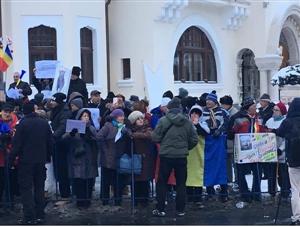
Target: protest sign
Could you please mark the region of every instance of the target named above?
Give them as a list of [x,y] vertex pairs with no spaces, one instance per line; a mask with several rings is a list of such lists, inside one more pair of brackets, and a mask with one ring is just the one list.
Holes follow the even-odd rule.
[[35,74],[36,78],[42,79],[45,78],[54,78],[58,71],[60,66],[60,62],[55,60],[44,60],[40,61],[36,61],[35,63],[35,67],[36,69]]
[[236,134],[235,137],[234,151],[235,157],[235,162],[239,164],[246,163],[269,162],[277,162],[278,158],[277,156],[277,152],[276,135],[273,133],[246,133],[244,134]]
[[97,130],[100,129],[99,119],[100,115],[100,111],[99,108],[85,108],[91,112],[92,122],[93,120],[94,125]]
[[85,134],[86,128],[86,123],[80,120],[72,120],[68,119],[66,123],[66,132],[70,132],[74,129],[77,129],[79,133]]
[[6,93],[6,95],[10,98],[15,99],[15,100],[20,98],[20,94],[18,89],[12,88],[10,88]]
[[61,68],[56,74],[54,80],[52,88],[52,94],[54,94],[60,92],[66,94],[64,95],[68,95],[68,93],[70,82],[71,76],[71,72],[69,69],[65,68]]

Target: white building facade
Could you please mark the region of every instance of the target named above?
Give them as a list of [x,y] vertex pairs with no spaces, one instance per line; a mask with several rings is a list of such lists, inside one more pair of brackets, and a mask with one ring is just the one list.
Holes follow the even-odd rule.
[[[56,59],[62,61],[65,66],[70,68],[74,65],[81,66],[84,49],[93,59],[92,70],[88,71],[88,90],[99,89],[105,97],[108,90],[124,94],[127,98],[132,94],[149,98],[153,107],[158,103],[163,91],[170,90],[177,96],[179,87],[185,87],[192,96],[199,96],[203,93],[216,90],[219,97],[230,94],[237,104],[246,96],[258,97],[264,93],[269,93],[275,101],[279,98],[278,87],[272,87],[270,81],[271,77],[280,67],[299,63],[300,27],[300,2],[290,0],[282,1],[218,0],[166,0],[154,1],[114,0],[110,1],[98,0],[83,1],[75,0],[61,2],[52,0],[48,1],[32,1],[28,3],[20,1],[2,1],[2,33],[11,37],[14,43],[14,62],[6,77],[7,83],[12,79],[9,75],[14,71],[22,69],[29,71],[35,55],[29,52],[32,47],[29,41],[30,37],[30,29],[44,26],[55,29],[56,45]],[[108,2],[108,22],[109,30],[105,30],[105,6]],[[82,37],[88,37],[84,40],[90,40],[92,35],[92,43],[86,45],[81,43]],[[109,35],[108,46],[106,42],[107,31]],[[92,62],[84,62],[91,67]],[[82,36],[81,32],[86,32],[86,36]],[[107,69],[107,58],[110,63]],[[109,71],[109,82],[106,78]],[[109,55],[105,54],[108,47]]]

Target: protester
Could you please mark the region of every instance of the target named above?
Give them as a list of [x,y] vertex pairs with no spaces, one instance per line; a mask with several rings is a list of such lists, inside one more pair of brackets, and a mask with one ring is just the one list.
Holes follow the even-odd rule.
[[227,158],[225,145],[226,141],[226,134],[228,125],[229,117],[228,112],[219,106],[215,90],[206,96],[206,107],[203,108],[203,112],[201,122],[206,122],[210,130],[210,132],[206,135],[205,140],[205,147],[204,154],[207,161],[205,163],[208,175],[204,182],[208,194],[210,199],[215,193],[214,185],[220,185],[221,189],[219,197],[222,202],[226,202],[228,199],[227,183],[226,164],[226,158]]
[[[250,97],[248,97],[243,101],[241,110],[236,114],[232,118],[231,122],[229,125],[229,137],[233,138],[236,133],[242,134],[243,133],[258,133],[267,131],[261,124],[259,117],[256,111],[256,102]],[[238,176],[237,176],[239,188],[239,193],[240,191],[242,201],[247,202],[251,202],[252,200],[261,201],[261,177],[259,165],[258,163],[249,163],[245,164],[237,164],[237,172]],[[248,185],[246,179],[246,175],[249,169],[251,170],[253,175],[252,192],[249,192]]]
[[51,78],[44,78],[40,79],[36,78],[35,71],[36,73],[36,69],[34,67],[33,72],[32,79],[32,83],[36,88],[39,94],[40,93],[43,91],[51,91],[52,89],[53,83],[53,79]]
[[143,113],[144,115],[145,120],[147,121],[150,126],[152,116],[150,112],[148,110],[149,102],[146,100],[143,99],[133,104],[133,106],[132,110],[135,111],[139,111]]
[[171,99],[167,97],[163,97],[161,101],[161,104],[157,107],[151,110],[150,113],[152,114],[151,121],[151,127],[153,130],[156,126],[158,122],[158,120],[166,114],[168,110],[167,107],[168,103],[172,100]]
[[162,98],[167,97],[171,99],[169,100],[173,99],[174,96],[173,93],[169,90],[165,92],[164,93],[162,97],[164,97]]
[[279,128],[275,130],[276,134],[281,137],[285,138],[287,146],[286,149],[286,155],[290,180],[292,193],[291,203],[292,207],[292,212],[293,214],[291,218],[292,220],[292,225],[300,225],[300,155],[299,151],[300,143],[300,130],[299,132],[300,124],[300,98],[294,98],[289,107],[286,119],[282,122]]
[[68,152],[69,172],[69,178],[72,179],[72,190],[73,190],[77,200],[76,203],[78,208],[85,208],[89,207],[91,203],[92,191],[95,179],[98,175],[98,171],[97,160],[98,153],[96,141],[96,129],[92,124],[90,111],[86,109],[80,109],[77,114],[76,119],[82,121],[86,123],[86,129],[85,134],[78,133],[77,129],[73,129],[71,133],[66,133],[63,137],[70,146]]
[[1,106],[0,127],[0,185],[0,202],[2,201],[3,193],[5,194],[5,198],[4,202],[6,202],[8,206],[12,207],[14,200],[14,196],[19,194],[19,189],[17,181],[17,160],[15,160],[14,165],[14,169],[10,169],[8,161],[9,155],[11,153],[12,145],[12,139],[15,133],[15,128],[18,121],[17,116],[13,112],[13,107],[10,103],[5,103]]
[[182,110],[180,102],[180,99],[175,97],[169,102],[167,107],[169,111],[166,116],[161,118],[152,135],[153,141],[161,144],[159,153],[160,157],[159,176],[157,184],[157,209],[153,210],[153,215],[161,217],[166,215],[165,210],[165,203],[168,179],[173,168],[176,176],[176,210],[178,216],[185,216],[185,210],[186,188],[185,184],[187,176],[187,160],[188,150],[190,150],[198,144],[198,136],[191,122],[182,114]]
[[124,181],[123,176],[117,172],[118,163],[120,158],[123,153],[127,153],[130,154],[130,142],[129,131],[124,122],[125,115],[122,109],[114,109],[110,114],[104,126],[100,130],[97,134],[97,138],[100,142],[100,154],[101,176],[101,197],[103,205],[108,205],[110,198],[110,186],[113,186],[114,196],[114,206],[121,206],[122,196],[122,192]]
[[21,221],[22,224],[29,224],[42,223],[45,217],[44,209],[45,205],[44,194],[44,185],[46,177],[46,172],[45,165],[52,152],[53,146],[52,133],[48,122],[38,116],[34,111],[34,106],[32,103],[24,104],[24,114],[26,116],[22,119],[17,127],[15,135],[13,139],[13,149],[10,158],[10,166],[13,166],[14,159],[18,156],[19,158],[19,165],[18,178],[21,195],[21,199],[23,206],[23,218]]
[[105,100],[101,98],[101,92],[97,90],[92,90],[90,94],[90,98],[88,102],[88,108],[98,108],[100,112],[100,117],[104,117],[103,116],[107,109],[105,106],[106,106],[106,104]]
[[[237,175],[236,168],[234,161],[234,145],[233,140],[229,140],[228,138],[227,143],[227,169],[228,183],[232,183],[236,182]],[[220,101],[221,107],[228,111],[229,115],[230,118],[238,112],[238,111],[233,105],[233,100],[231,96],[227,95],[222,97],[221,96]],[[233,178],[233,168],[234,170],[235,181]]]
[[186,181],[188,200],[190,202],[194,202],[199,208],[203,208],[203,204],[201,203],[202,199],[203,183],[204,161],[204,152],[205,136],[209,131],[207,124],[204,121],[204,124],[200,124],[200,120],[202,113],[202,109],[199,105],[194,105],[191,109],[189,115],[190,120],[196,129],[198,136],[198,143],[193,149],[189,151],[187,158],[187,181]]
[[84,106],[86,106],[88,102],[88,92],[86,87],[86,83],[81,79],[80,78],[81,68],[77,66],[73,66],[71,74],[71,78],[68,93],[68,97],[67,95],[68,101],[70,96],[73,92],[79,92],[83,97]]
[[143,207],[147,206],[149,202],[150,188],[150,180],[153,180],[154,170],[155,156],[153,150],[153,145],[151,140],[151,136],[152,130],[150,126],[148,121],[146,121],[143,113],[139,111],[133,111],[128,118],[131,123],[131,127],[132,135],[134,146],[134,153],[142,155],[142,167],[141,174],[135,175],[134,179],[135,201],[136,205],[140,205]]
[[181,87],[180,89],[179,87],[179,92],[178,96],[175,96],[181,100],[186,97],[187,97],[189,93],[187,89],[186,91],[186,89]]
[[66,121],[71,118],[72,114],[71,112],[65,104],[64,100],[66,99],[66,95],[62,93],[56,93],[50,101],[49,106],[50,110],[50,116],[51,126],[53,131],[53,135],[55,144],[55,149],[53,153],[53,159],[54,173],[55,177],[59,184],[60,197],[65,198],[70,197],[71,193],[70,186],[70,182],[68,176],[67,148],[67,145],[62,138],[66,130]]
[[20,74],[19,72],[15,72],[13,76],[14,80],[14,82],[9,85],[9,89],[13,88],[14,89],[18,89],[20,96],[19,100],[21,104],[23,104],[29,101],[28,98],[32,93],[32,91],[28,83],[21,80],[20,78]]
[[[288,198],[290,191],[290,182],[288,174],[288,167],[286,163],[285,140],[282,138],[277,136],[276,139],[277,144],[278,164],[278,184],[279,184],[282,198]],[[285,106],[282,102],[278,102],[273,108],[273,117],[269,119],[266,123],[266,127],[270,129],[275,129],[279,128],[281,124],[284,120],[287,113],[287,110]],[[268,177],[268,192],[274,197],[277,191],[277,162],[275,163],[269,163],[269,169],[270,171]]]

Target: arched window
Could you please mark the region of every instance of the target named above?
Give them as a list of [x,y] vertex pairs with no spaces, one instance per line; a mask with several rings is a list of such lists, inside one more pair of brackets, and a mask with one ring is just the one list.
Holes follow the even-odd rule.
[[188,81],[198,81],[213,82],[217,82],[217,76],[216,65],[215,61],[214,52],[208,39],[204,32],[198,28],[194,26],[187,29],[183,34],[178,42],[174,58],[174,67],[173,65],[174,80],[183,82]]
[[56,60],[57,58],[57,49],[56,30],[53,28],[42,25],[40,25],[40,26],[28,29],[28,36],[29,58],[29,67],[30,73],[28,74],[32,75],[33,69],[35,66],[35,61],[42,60]]
[[80,29],[80,40],[81,56],[81,60],[82,76],[83,80],[87,83],[93,83],[93,79],[94,75],[93,70],[93,43],[92,30],[86,27]]

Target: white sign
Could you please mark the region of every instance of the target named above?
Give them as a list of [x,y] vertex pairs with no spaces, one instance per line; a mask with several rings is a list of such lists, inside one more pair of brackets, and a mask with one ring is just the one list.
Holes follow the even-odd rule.
[[60,62],[55,60],[44,60],[40,61],[36,61],[35,63],[35,67],[36,69],[35,74],[36,78],[55,78],[55,74],[56,76],[58,69],[59,71]]
[[43,100],[44,99],[51,99],[52,95],[52,91],[50,90],[42,90],[41,92],[44,96]]
[[20,98],[20,94],[18,89],[14,88],[10,88],[6,93],[6,95],[10,98],[15,99],[15,100]]
[[66,68],[61,68],[63,69],[58,70],[57,74],[55,76],[52,88],[52,94],[54,94],[60,92],[66,94],[64,95],[68,95],[68,93],[70,82],[71,76],[71,72],[70,70]]
[[245,133],[243,134],[236,134],[235,137],[234,151],[235,153],[235,162],[239,164],[247,163],[270,162],[278,162],[277,151],[276,135],[273,133]]
[[92,122],[93,120],[94,125],[97,130],[100,129],[99,119],[100,117],[100,112],[99,108],[85,108],[91,112]]
[[86,128],[86,123],[84,121],[78,120],[72,120],[68,119],[66,123],[66,132],[70,132],[74,129],[77,129],[79,133],[84,134],[85,134]]

